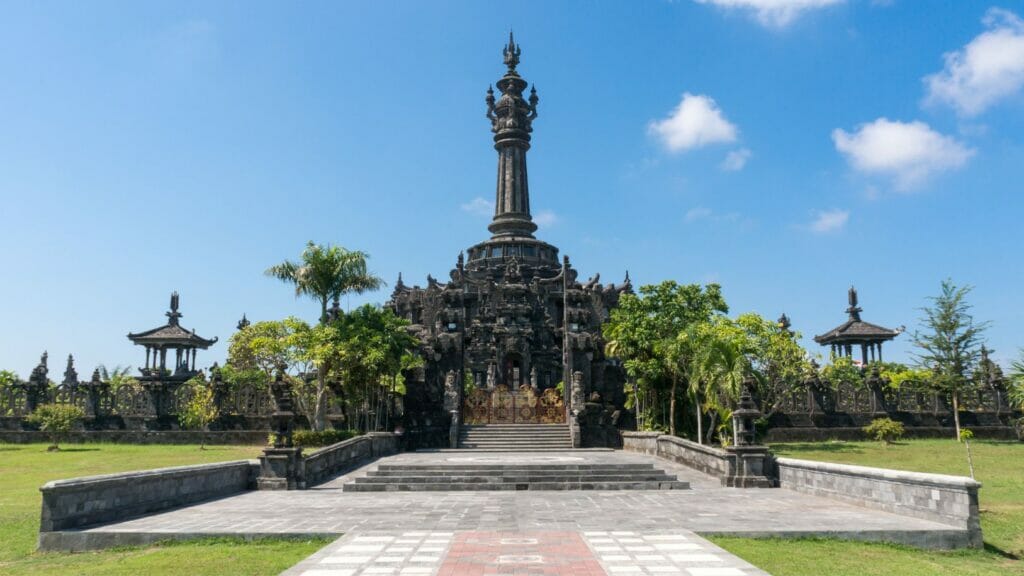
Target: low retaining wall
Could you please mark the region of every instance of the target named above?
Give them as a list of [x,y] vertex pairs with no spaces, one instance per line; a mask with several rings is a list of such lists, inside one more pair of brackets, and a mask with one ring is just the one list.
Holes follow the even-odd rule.
[[[269,434],[269,430],[245,430],[200,432],[196,431],[157,431],[135,430],[106,430],[104,431],[73,431],[64,442],[69,444],[95,442],[138,444],[200,444],[204,442],[210,444],[265,445]],[[0,430],[0,443],[12,443],[16,444],[49,442],[49,437],[46,433],[37,431],[20,431]]]
[[304,456],[302,476],[307,487],[311,487],[324,481],[346,470],[362,464],[367,460],[396,453],[398,449],[398,437],[392,433],[375,432],[353,438],[319,449]]
[[624,450],[644,453],[668,459],[688,466],[702,472],[718,478],[723,479],[730,475],[735,467],[734,461],[735,457],[724,450],[704,445],[688,440],[655,432],[622,432]]
[[966,545],[977,548],[983,546],[979,515],[978,491],[982,484],[965,477],[921,473],[784,458],[776,458],[775,464],[779,487],[817,496],[821,496],[898,514],[946,524],[967,532],[968,538]]
[[39,544],[42,548],[44,533],[78,528],[89,525],[117,521],[197,502],[223,497],[246,490],[253,486],[259,465],[253,459],[219,463],[167,468],[52,481],[41,486],[42,502]]

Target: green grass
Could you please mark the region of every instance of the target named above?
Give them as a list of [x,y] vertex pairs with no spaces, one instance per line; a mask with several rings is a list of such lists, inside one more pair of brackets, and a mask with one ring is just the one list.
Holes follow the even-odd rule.
[[124,471],[253,458],[261,451],[259,446],[213,446],[201,451],[197,446],[94,444],[66,445],[60,452],[46,452],[46,444],[9,445],[0,443],[0,574],[13,576],[26,575],[74,574],[107,575],[168,574],[210,575],[227,573],[245,575],[277,574],[326,544],[326,540],[264,540],[251,542],[222,538],[71,554],[35,552],[41,503],[38,487],[50,480]]
[[[1024,574],[1024,498],[1024,442],[972,441],[972,448],[976,477],[983,485],[980,494],[981,522],[986,546],[984,550],[965,550],[946,552],[928,551],[894,545],[857,543],[832,540],[758,540],[723,537],[711,538],[719,545],[776,576],[805,576],[827,574],[831,576],[867,576],[896,574],[904,576],[961,575],[978,576]],[[773,451],[780,456],[915,471],[969,476],[965,446],[951,439],[905,441],[891,446],[870,442],[791,443],[772,445]]]

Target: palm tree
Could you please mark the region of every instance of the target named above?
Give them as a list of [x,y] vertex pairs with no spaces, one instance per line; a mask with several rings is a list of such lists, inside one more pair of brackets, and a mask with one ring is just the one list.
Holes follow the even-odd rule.
[[[1016,409],[1020,410],[1024,410],[1024,349],[1021,349],[1021,360],[1014,361],[1011,366],[1010,379],[1010,399]],[[1024,423],[1024,418],[1021,422]]]
[[721,410],[739,399],[745,381],[748,376],[758,376],[753,368],[741,342],[732,338],[713,338],[710,344],[709,358],[704,380],[704,394],[709,406],[714,408],[712,423],[708,426],[709,438],[716,427],[715,419]]
[[315,244],[310,240],[301,256],[301,262],[286,261],[267,269],[265,274],[294,285],[296,296],[307,296],[319,301],[321,305],[321,324],[328,320],[328,305],[329,301],[339,302],[341,296],[353,293],[357,294],[378,289],[385,284],[379,277],[367,271],[367,254],[360,251],[350,251],[340,246],[330,245],[326,246]]

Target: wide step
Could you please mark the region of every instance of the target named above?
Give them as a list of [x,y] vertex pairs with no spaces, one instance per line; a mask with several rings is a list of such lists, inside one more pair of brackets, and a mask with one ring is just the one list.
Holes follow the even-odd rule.
[[460,431],[459,448],[501,451],[523,451],[533,449],[541,450],[568,449],[572,447],[571,436],[567,425],[561,424],[550,425],[526,424],[490,424],[463,426]]
[[689,484],[648,463],[596,464],[557,464],[553,463],[535,464],[382,464],[350,483],[343,485],[343,490],[358,492],[426,491],[478,491],[547,490],[650,490],[689,489]]

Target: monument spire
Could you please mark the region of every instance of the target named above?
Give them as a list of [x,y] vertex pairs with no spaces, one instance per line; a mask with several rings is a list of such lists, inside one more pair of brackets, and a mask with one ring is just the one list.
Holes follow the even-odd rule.
[[526,153],[530,147],[532,122],[536,117],[538,99],[535,88],[531,90],[528,100],[522,97],[528,83],[515,71],[520,61],[521,49],[510,32],[508,44],[503,48],[504,63],[507,67],[506,74],[495,84],[502,95],[495,100],[493,88],[488,88],[486,100],[487,106],[487,118],[491,120],[494,136],[495,148],[498,152],[498,172],[494,218],[488,228],[494,237],[505,236],[533,237],[533,233],[537,228],[530,213],[526,158]]

